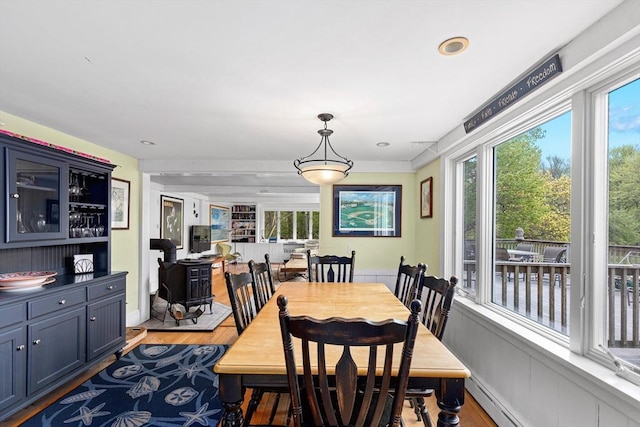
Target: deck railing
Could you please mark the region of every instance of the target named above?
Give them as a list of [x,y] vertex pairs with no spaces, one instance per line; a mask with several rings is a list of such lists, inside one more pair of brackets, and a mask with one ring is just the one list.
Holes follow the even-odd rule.
[[[502,261],[495,261],[495,270],[494,287],[492,291],[493,302],[562,333],[568,334],[571,278],[569,263]],[[608,268],[608,347],[640,347],[640,264],[610,264]],[[475,277],[476,260],[465,261],[465,272],[463,286],[468,286]]]

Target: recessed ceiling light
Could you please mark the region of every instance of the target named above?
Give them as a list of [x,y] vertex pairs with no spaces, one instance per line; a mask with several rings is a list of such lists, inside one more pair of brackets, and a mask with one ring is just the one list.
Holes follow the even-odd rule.
[[390,143],[388,142],[378,142],[376,145],[379,147],[386,147],[390,145]]
[[438,49],[439,53],[443,55],[448,56],[456,55],[461,53],[467,49],[469,45],[469,40],[464,37],[455,37],[444,41],[439,45]]
[[140,143],[144,145],[155,145],[155,143],[151,141],[147,140],[141,140]]

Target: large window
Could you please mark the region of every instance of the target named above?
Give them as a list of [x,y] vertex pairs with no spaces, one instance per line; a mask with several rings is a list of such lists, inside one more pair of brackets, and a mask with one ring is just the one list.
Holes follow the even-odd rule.
[[265,239],[287,240],[298,240],[319,239],[319,211],[274,210],[268,210],[264,212],[264,225],[265,223],[264,236]]
[[494,147],[494,243],[494,261],[496,273],[492,285],[492,301],[506,308],[564,334],[568,334],[568,319],[570,282],[569,267],[565,260],[570,249],[571,135],[571,113],[567,112]]
[[467,296],[508,318],[571,349],[613,367],[607,352],[640,372],[640,217],[640,71],[637,67],[626,74],[611,75],[607,81],[585,83],[571,95],[537,106],[493,131],[479,132],[473,143],[453,148],[445,161],[445,179],[457,190],[446,193],[445,210],[454,220],[444,225],[446,232],[455,237],[455,246],[444,251],[453,255],[444,259],[444,269],[462,273],[461,288]]

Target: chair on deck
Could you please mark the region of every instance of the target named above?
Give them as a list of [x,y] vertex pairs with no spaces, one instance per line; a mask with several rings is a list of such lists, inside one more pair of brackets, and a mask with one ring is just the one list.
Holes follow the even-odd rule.
[[[353,319],[335,318],[320,320],[306,316],[290,317],[285,296],[281,294],[278,299],[280,326],[292,405],[293,425],[297,427],[304,425],[327,426],[371,426],[386,425],[395,427],[400,425],[404,394],[408,384],[409,372],[418,325],[421,303],[417,300],[412,303],[410,316],[406,322],[391,319],[380,322],[373,322],[360,318]],[[366,370],[366,376],[357,377],[358,368],[351,354],[359,352],[354,347],[367,347],[369,356],[367,364],[359,366],[361,371]],[[294,356],[293,337],[302,339],[302,356],[303,376],[299,379]],[[392,376],[393,347],[394,343],[404,343],[397,377]],[[342,349],[340,360],[331,363],[325,353],[331,354],[333,349]],[[377,373],[376,359],[384,360],[383,371]],[[317,372],[312,371],[311,360],[317,360]],[[389,409],[390,393],[394,394],[391,407]],[[332,376],[327,372],[336,372]]]
[[332,255],[317,256],[313,256],[310,250],[307,250],[308,276],[309,282],[336,282],[349,283],[353,282],[355,259],[355,249],[351,253],[351,257],[344,257]]
[[[543,252],[543,262],[548,263],[562,263],[566,262],[566,247],[546,246]],[[554,287],[556,282],[559,282],[560,278],[558,274],[554,274]]]
[[[423,308],[421,316],[421,321],[434,335],[439,341],[443,337],[449,314],[453,302],[454,292],[459,279],[455,276],[452,276],[449,281],[432,276],[428,276],[423,279],[418,289],[418,293],[417,297],[423,304]],[[417,416],[419,421],[421,418],[425,426],[432,427],[432,423],[427,410],[424,399],[430,397],[435,391],[431,389],[409,389],[406,393],[406,398],[410,400]]]
[[259,312],[262,308],[273,295],[275,292],[275,286],[273,280],[269,255],[265,254],[265,263],[257,263],[251,259],[248,264],[249,271],[252,276],[254,300],[257,312]]
[[420,263],[414,266],[404,264],[405,256],[401,256],[395,288],[394,294],[406,307],[410,308],[411,301],[415,299],[417,294],[419,285],[426,270],[426,264]]
[[[533,244],[523,243],[519,243],[518,245],[517,243],[515,250],[520,251],[533,252]],[[532,261],[533,257],[533,255],[515,255],[511,257],[510,258],[511,261]]]
[[[496,247],[495,250],[495,260],[498,261],[511,261],[510,256],[507,249],[505,248],[500,247]],[[511,280],[510,273],[507,273],[507,280]]]
[[557,263],[566,262],[566,247],[546,246],[543,252],[543,262],[552,263]]
[[[257,314],[256,303],[254,293],[253,277],[251,273],[245,272],[237,274],[226,272],[225,277],[226,284],[231,306],[238,333],[240,336]],[[246,415],[242,427],[249,427],[250,421],[260,402],[264,393],[277,393],[277,397],[271,412],[268,425],[271,425],[276,414],[280,396],[281,393],[288,393],[288,389],[271,387],[259,388],[253,388],[251,399],[247,407]]]

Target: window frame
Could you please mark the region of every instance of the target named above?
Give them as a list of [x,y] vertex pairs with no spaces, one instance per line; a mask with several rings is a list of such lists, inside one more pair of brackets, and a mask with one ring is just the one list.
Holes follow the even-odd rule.
[[[318,213],[317,215],[319,218],[319,209],[296,209],[292,208],[272,209],[266,208],[261,211],[261,219],[263,224],[266,224],[265,216],[266,212],[276,212],[277,228],[276,234],[277,236],[277,242],[290,241],[313,240],[314,211]],[[281,239],[281,212],[291,212],[293,216],[292,219],[293,223],[292,234],[292,239]],[[297,238],[297,214],[300,212],[308,213],[309,219],[309,223],[306,232],[308,237],[301,239]]]
[[[505,112],[495,123],[462,138],[458,143],[443,151],[440,164],[443,188],[455,189],[443,193],[441,241],[443,246],[441,271],[450,272],[463,271],[464,250],[462,177],[464,161],[477,156],[476,173],[477,196],[476,207],[476,259],[477,265],[475,294],[458,291],[459,296],[472,301],[526,328],[534,333],[612,369],[612,364],[600,344],[606,345],[606,319],[607,305],[606,290],[595,285],[600,279],[606,282],[607,267],[594,261],[606,259],[608,244],[604,241],[608,230],[608,206],[598,206],[598,195],[608,190],[607,171],[608,146],[602,143],[607,137],[607,94],[640,76],[640,64],[631,62],[629,57],[624,57],[575,83],[535,101],[524,102],[512,112]],[[571,110],[571,249],[572,289],[570,295],[570,328],[568,337],[491,302],[491,288],[493,277],[493,147],[549,120]]]

